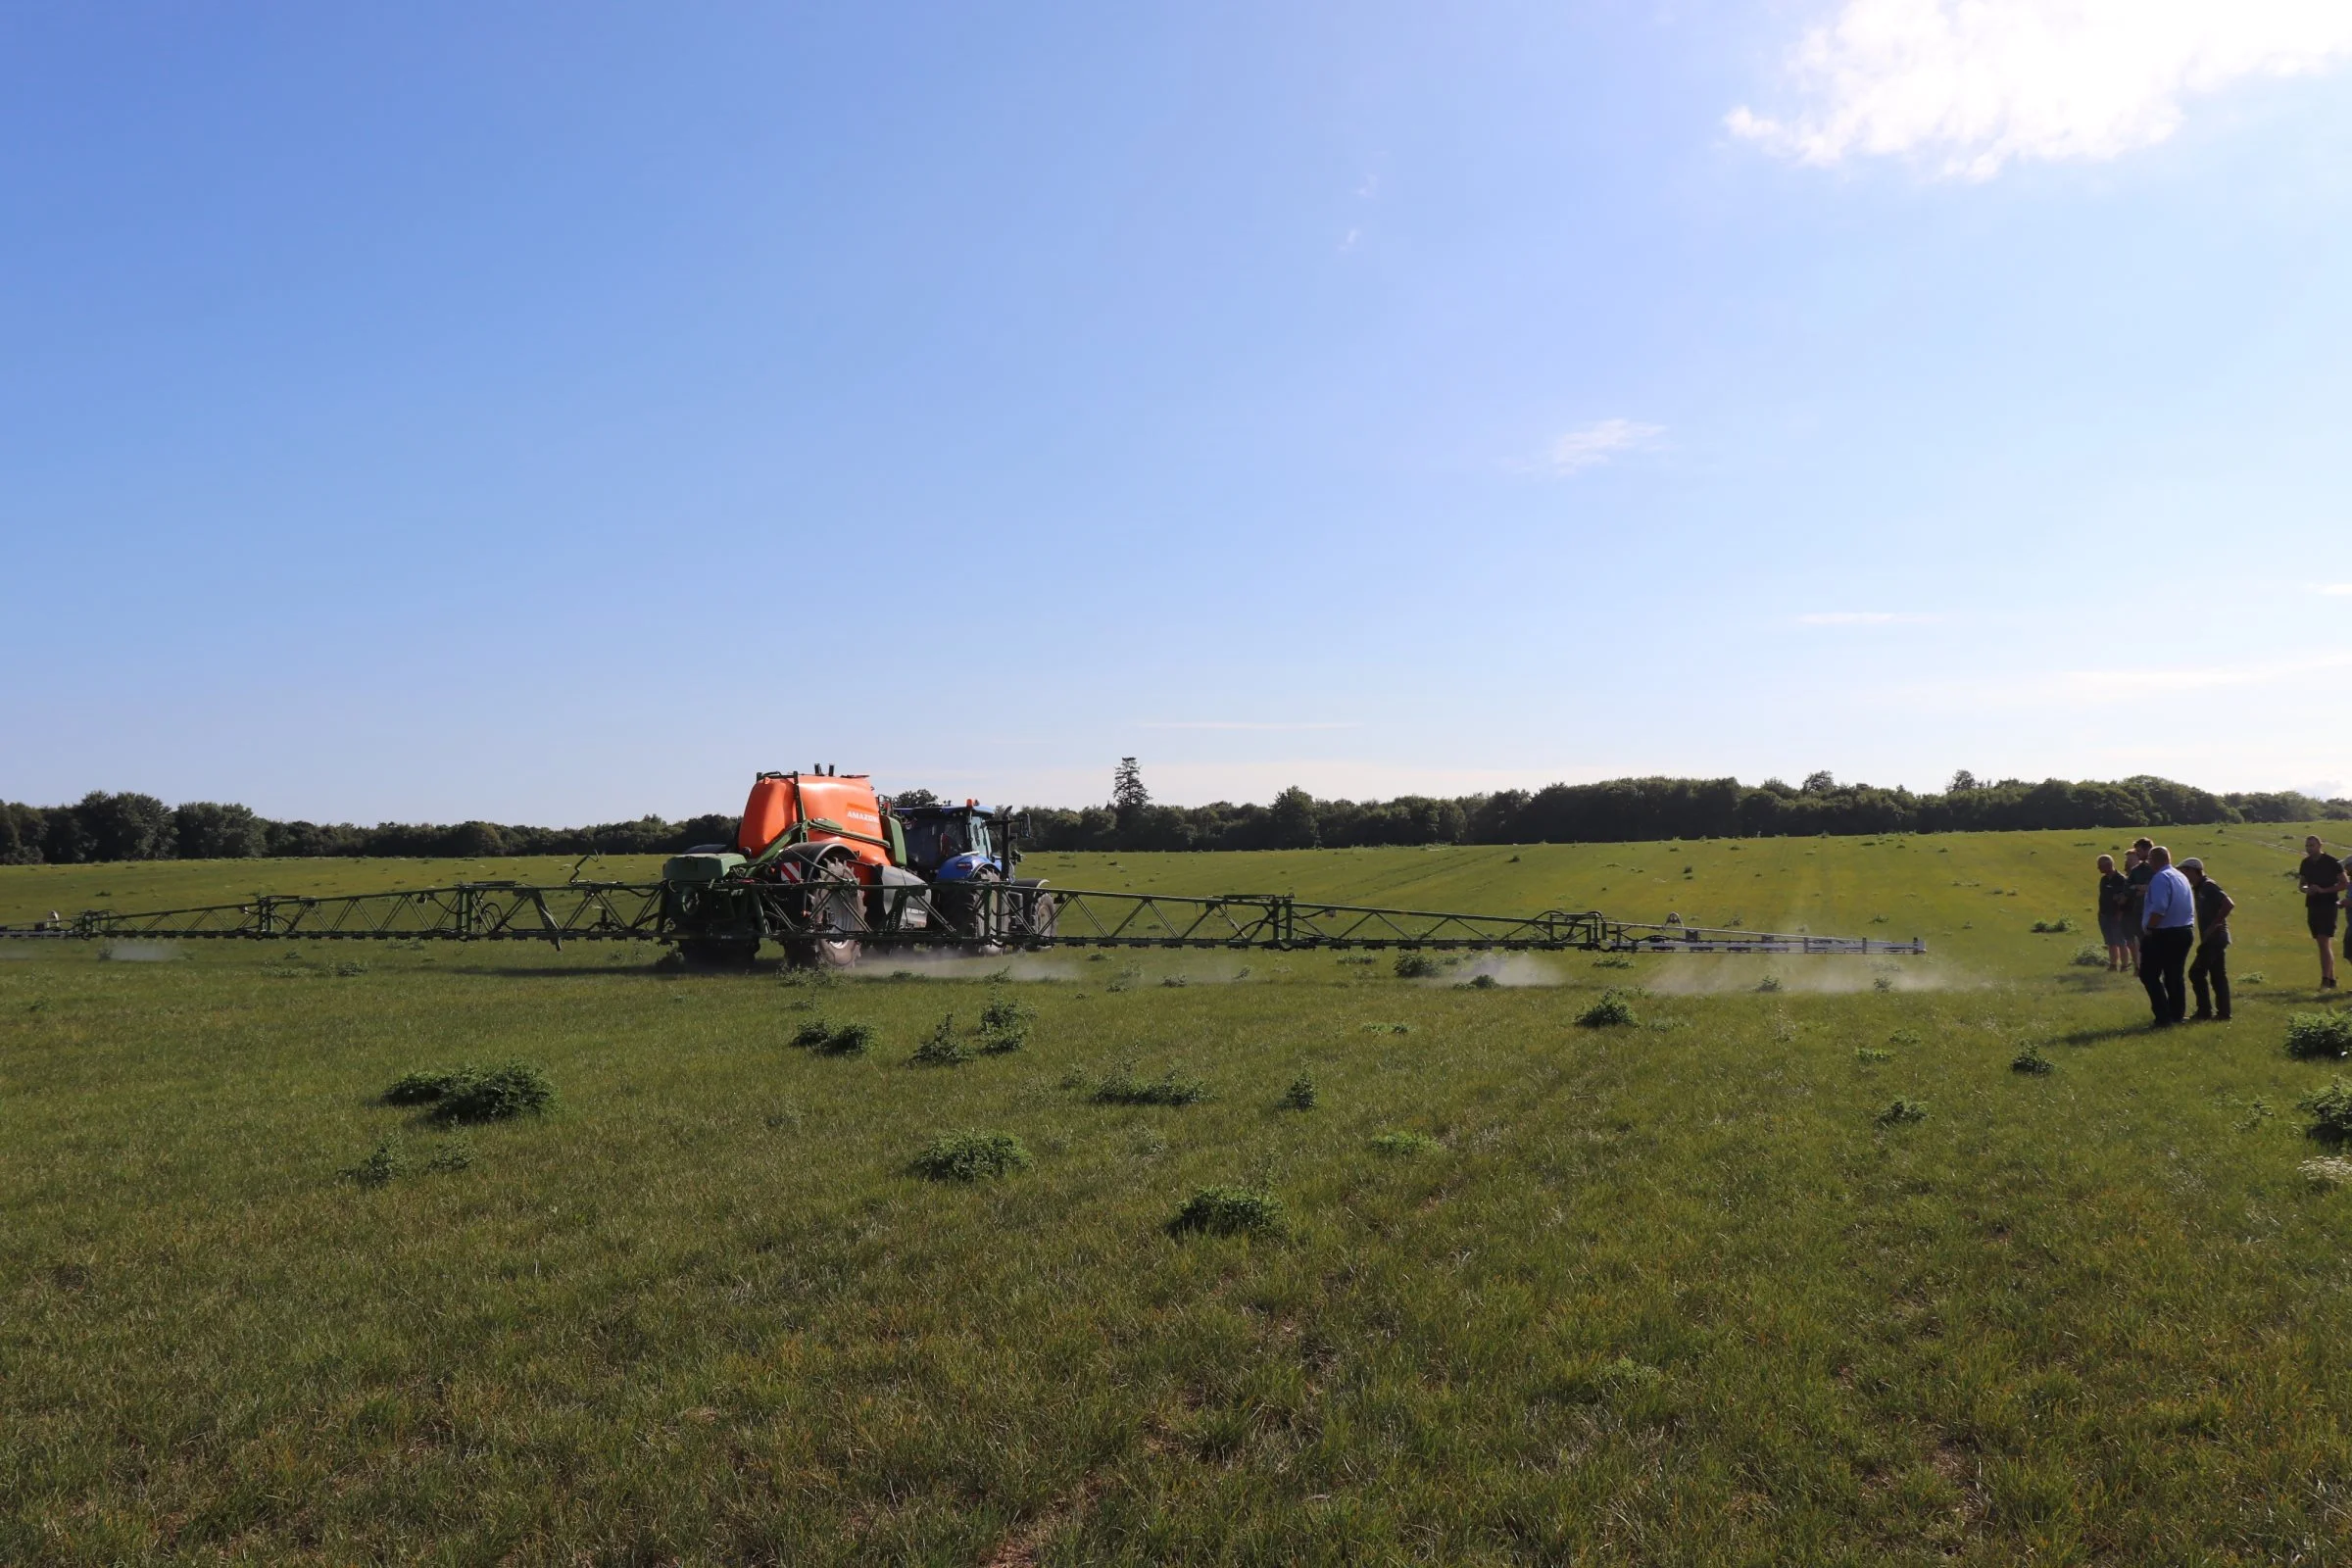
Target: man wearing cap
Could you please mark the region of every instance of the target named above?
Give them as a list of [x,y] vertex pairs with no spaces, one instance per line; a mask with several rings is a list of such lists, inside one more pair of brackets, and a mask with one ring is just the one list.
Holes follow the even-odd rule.
[[2169,848],[2153,845],[2148,852],[2149,876],[2143,905],[2140,976],[2151,1003],[2155,1026],[2165,1028],[2186,1017],[2186,990],[2183,971],[2195,937],[2195,899],[2187,879],[2172,865]]
[[2233,901],[2207,875],[2201,858],[2192,858],[2182,860],[2180,869],[2191,886],[2198,937],[2196,955],[2186,973],[2196,999],[2195,1020],[2230,1021],[2231,1014],[2226,957],[2230,939],[2228,920],[2234,907]]

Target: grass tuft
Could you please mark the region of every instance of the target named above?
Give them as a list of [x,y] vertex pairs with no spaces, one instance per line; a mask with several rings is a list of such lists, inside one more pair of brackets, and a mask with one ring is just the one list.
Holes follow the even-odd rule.
[[2342,1058],[2352,1052],[2352,1013],[2325,1013],[2299,1012],[2289,1016],[2284,1046],[2287,1054],[2298,1059]]
[[1300,1074],[1292,1081],[1278,1102],[1279,1108],[1301,1111],[1312,1110],[1318,1102],[1319,1093],[1315,1080],[1310,1075]]
[[2037,919],[2033,923],[2032,930],[2034,934],[2070,934],[2078,929],[2076,922],[2069,916],[2062,916],[2054,920]]
[[1169,1232],[1176,1235],[1198,1232],[1213,1235],[1279,1233],[1283,1224],[1283,1210],[1279,1199],[1262,1189],[1222,1185],[1200,1188],[1190,1197],[1166,1225]]
[[2069,961],[2074,966],[2104,969],[2110,964],[2108,951],[2100,945],[2085,943],[2075,950]]
[[1886,1063],[1894,1059],[1894,1052],[1883,1048],[1865,1047],[1856,1047],[1854,1054],[1855,1061],[1866,1065]]
[[1778,975],[1767,973],[1758,982],[1754,988],[1756,992],[1763,994],[1775,994],[1784,990],[1784,983]]
[[2034,1045],[2028,1044],[2013,1056],[2010,1063],[2011,1070],[2020,1074],[2040,1075],[2050,1073],[2055,1065],[2050,1059],[2042,1055]]
[[1407,952],[1398,956],[1395,961],[1393,971],[1396,977],[1401,979],[1420,979],[1433,977],[1439,973],[1441,966],[1438,960],[1424,954]]
[[1877,1124],[1884,1127],[1914,1124],[1924,1120],[1929,1112],[1925,1102],[1898,1097],[1873,1118]]
[[1638,1020],[1630,1004],[1620,992],[1613,988],[1605,990],[1601,998],[1578,1015],[1576,1021],[1579,1025],[1591,1028],[1634,1025]]
[[1032,1158],[1017,1137],[1002,1132],[964,1130],[936,1137],[915,1155],[908,1168],[915,1174],[934,1181],[973,1182],[986,1178],[999,1178],[1029,1166]]

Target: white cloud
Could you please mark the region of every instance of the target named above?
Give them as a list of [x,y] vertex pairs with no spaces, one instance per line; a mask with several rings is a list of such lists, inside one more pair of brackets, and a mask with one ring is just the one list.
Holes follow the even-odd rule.
[[2352,583],[2338,583],[2322,586],[2319,591],[2325,595],[2337,596],[2352,596]]
[[1820,612],[1800,614],[1794,618],[1801,625],[1872,625],[1925,623],[1936,618],[1928,614],[1909,612]]
[[1547,466],[1555,474],[1567,475],[1607,463],[1617,454],[1656,448],[1665,432],[1663,426],[1611,417],[1559,436],[1550,447]]
[[1852,156],[1912,156],[1947,176],[1987,179],[2012,160],[2108,159],[2166,140],[2181,122],[2184,101],[2248,78],[2316,74],[2352,60],[2352,4],[2344,0],[1841,0],[1835,19],[1806,32],[1789,65],[1805,103],[1787,119],[1737,107],[1725,121],[1734,133],[1807,164],[1831,167]]

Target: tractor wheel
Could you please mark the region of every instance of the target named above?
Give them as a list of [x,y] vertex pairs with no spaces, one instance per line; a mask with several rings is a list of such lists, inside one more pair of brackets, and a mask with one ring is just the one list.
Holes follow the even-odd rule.
[[1023,936],[1036,941],[1051,942],[1057,933],[1058,906],[1054,895],[1041,889],[1022,893],[1020,900],[1020,916],[1018,928]]
[[857,934],[866,928],[862,891],[848,856],[828,857],[812,864],[806,882],[808,923],[819,935],[787,943],[786,957],[791,966],[808,968],[847,968],[858,962],[863,949]]
[[961,896],[955,922],[968,954],[992,957],[1004,952],[1004,927],[1008,909],[1002,892],[1003,877],[993,867],[983,865],[960,888]]

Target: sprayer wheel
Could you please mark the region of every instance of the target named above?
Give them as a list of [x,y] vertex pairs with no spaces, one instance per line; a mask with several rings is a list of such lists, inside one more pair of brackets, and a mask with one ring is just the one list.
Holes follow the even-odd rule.
[[861,942],[853,933],[865,929],[862,890],[847,858],[827,858],[812,867],[808,882],[808,919],[813,928],[830,934],[793,941],[786,946],[787,961],[797,968],[847,968],[858,963],[862,952]]

